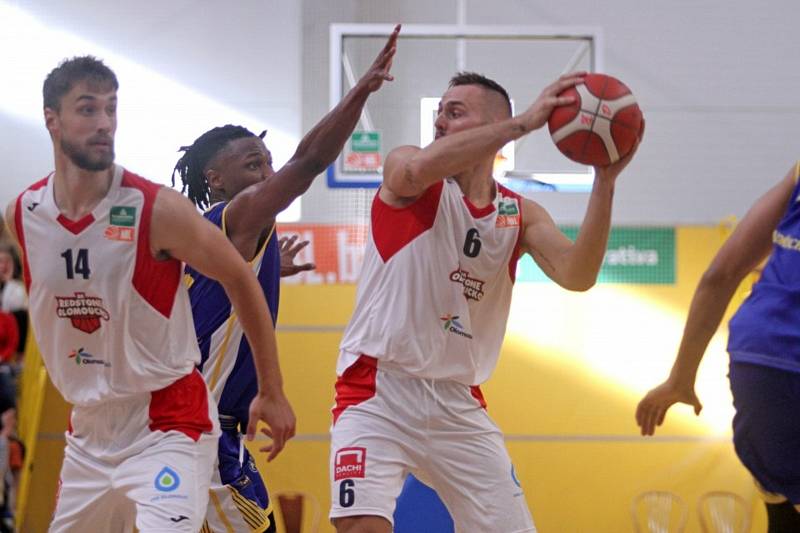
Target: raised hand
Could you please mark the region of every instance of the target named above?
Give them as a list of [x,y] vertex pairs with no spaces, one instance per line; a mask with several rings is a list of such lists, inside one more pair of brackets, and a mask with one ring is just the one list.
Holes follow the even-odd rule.
[[560,106],[571,104],[575,102],[575,96],[557,96],[567,89],[583,82],[586,72],[580,71],[563,75],[544,89],[539,96],[523,114],[519,117],[524,121],[527,131],[530,131],[541,128],[547,121],[554,108]]
[[377,91],[382,85],[384,81],[391,81],[395,78],[389,73],[396,50],[397,39],[401,28],[401,24],[397,24],[384,47],[380,52],[371,66],[357,83],[365,85],[370,92]]
[[298,237],[296,234],[290,237],[282,237],[279,239],[280,255],[280,276],[285,277],[292,276],[304,271],[312,270],[316,267],[314,263],[307,263],[298,265],[294,263],[295,257],[299,251],[306,247],[310,241],[304,240],[295,244]]

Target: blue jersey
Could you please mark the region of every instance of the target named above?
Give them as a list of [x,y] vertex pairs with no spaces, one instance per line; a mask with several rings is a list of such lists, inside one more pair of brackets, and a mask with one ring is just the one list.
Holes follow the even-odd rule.
[[[196,333],[201,353],[200,369],[217,403],[220,415],[233,416],[246,428],[249,405],[257,392],[257,379],[250,346],[244,334],[240,323],[222,286],[216,281],[206,277],[187,265],[185,271]],[[267,300],[274,325],[277,319],[280,282],[280,254],[278,241],[274,225],[250,263]],[[216,203],[203,215],[226,233],[225,220],[225,209],[228,203]]]
[[759,280],[753,287],[751,293],[730,321],[728,349],[732,361],[757,364],[800,373],[800,185],[797,166],[795,176],[796,184],[786,211],[773,234],[773,250]]

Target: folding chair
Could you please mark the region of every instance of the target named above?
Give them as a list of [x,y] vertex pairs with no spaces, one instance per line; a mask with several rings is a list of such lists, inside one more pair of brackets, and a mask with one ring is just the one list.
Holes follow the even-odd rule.
[[680,497],[670,491],[647,491],[641,493],[634,498],[631,509],[635,533],[682,533],[685,529],[688,517],[688,507]]
[[698,512],[701,526],[703,533],[748,533],[751,525],[751,511],[746,501],[740,495],[726,491],[711,491],[702,495],[698,501]]

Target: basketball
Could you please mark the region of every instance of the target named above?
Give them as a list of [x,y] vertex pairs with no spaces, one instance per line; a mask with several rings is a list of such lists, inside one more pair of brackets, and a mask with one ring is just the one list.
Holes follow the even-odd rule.
[[549,132],[558,149],[570,159],[580,163],[595,166],[605,166],[615,162],[629,153],[633,146],[642,126],[643,116],[634,96],[628,87],[616,78],[603,74],[594,73],[586,75],[584,82],[561,92],[559,96],[575,96],[576,101],[572,104],[555,108],[548,120]]

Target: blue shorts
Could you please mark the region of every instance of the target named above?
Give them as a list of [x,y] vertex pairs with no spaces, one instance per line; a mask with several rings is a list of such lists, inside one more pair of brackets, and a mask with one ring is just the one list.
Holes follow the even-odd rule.
[[239,532],[274,533],[276,527],[272,507],[266,487],[256,467],[254,459],[243,444],[236,422],[227,417],[220,415],[220,423],[222,431],[219,439],[218,456],[218,469],[212,478],[209,503],[206,519],[202,533],[215,533],[233,530]]
[[736,413],[733,420],[734,444],[738,456],[757,481],[766,491],[784,496],[794,505],[800,504],[800,374],[765,366],[746,363],[731,363],[730,368],[730,379]]

